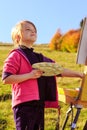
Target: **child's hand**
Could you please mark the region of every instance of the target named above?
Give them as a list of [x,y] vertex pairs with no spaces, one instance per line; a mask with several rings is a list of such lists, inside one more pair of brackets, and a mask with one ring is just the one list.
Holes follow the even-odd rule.
[[43,73],[44,72],[38,69],[34,69],[30,72],[31,78],[35,79],[33,78],[38,78],[42,76]]

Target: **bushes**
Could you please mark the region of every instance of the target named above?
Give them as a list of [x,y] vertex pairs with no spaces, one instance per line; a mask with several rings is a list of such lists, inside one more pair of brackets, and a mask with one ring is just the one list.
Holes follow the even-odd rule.
[[70,52],[76,52],[78,47],[80,36],[80,29],[76,30],[71,30],[67,32],[67,33],[63,35],[58,31],[57,31],[51,40],[50,44],[49,45],[50,49],[55,50],[65,51]]

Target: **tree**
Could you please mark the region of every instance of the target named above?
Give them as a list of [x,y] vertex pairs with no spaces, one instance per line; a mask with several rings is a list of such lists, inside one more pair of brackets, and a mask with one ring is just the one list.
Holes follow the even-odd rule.
[[61,36],[62,36],[61,31],[62,30],[58,29],[52,38],[49,45],[50,49],[55,50],[59,49],[58,48],[59,40]]
[[62,43],[61,41],[61,45],[60,50],[63,51],[72,52],[76,52],[77,50],[78,45],[80,37],[80,29],[76,29],[78,30],[71,30],[66,33],[61,39]]

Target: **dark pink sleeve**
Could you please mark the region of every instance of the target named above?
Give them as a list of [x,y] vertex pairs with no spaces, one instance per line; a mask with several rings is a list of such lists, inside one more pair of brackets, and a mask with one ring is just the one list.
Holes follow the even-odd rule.
[[6,60],[5,61],[3,68],[3,73],[7,72],[13,74],[17,74],[18,70],[19,72],[20,64],[20,56],[17,52],[14,52],[10,53],[10,54]]

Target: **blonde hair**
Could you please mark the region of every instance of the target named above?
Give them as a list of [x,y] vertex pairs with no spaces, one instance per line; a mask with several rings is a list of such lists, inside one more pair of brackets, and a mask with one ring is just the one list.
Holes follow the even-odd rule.
[[14,44],[18,45],[20,41],[17,37],[21,34],[22,28],[24,23],[27,23],[32,24],[36,31],[37,33],[37,30],[34,24],[30,21],[25,20],[23,21],[22,21],[16,24],[12,29],[11,33],[11,37],[14,43]]

